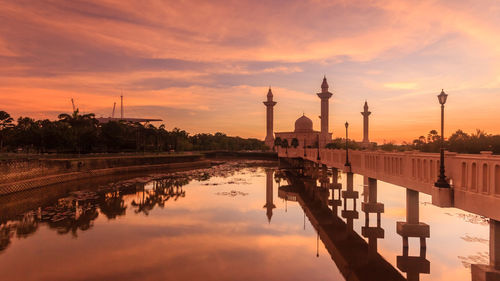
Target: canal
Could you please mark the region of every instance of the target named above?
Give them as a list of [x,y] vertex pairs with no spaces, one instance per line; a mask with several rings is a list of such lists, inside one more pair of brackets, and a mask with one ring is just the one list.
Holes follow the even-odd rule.
[[[355,200],[342,200],[337,210],[331,210],[332,218],[327,218],[328,229],[318,229],[317,222],[326,221],[323,217],[314,217],[322,207],[307,198],[301,198],[300,187],[281,170],[273,162],[257,161],[226,162],[211,168],[162,174],[149,174],[108,178],[85,182],[60,184],[46,188],[0,197],[0,280],[294,280],[345,280],[349,274],[364,276],[364,259],[375,261],[396,276],[412,279],[429,280],[471,280],[470,264],[489,264],[489,219],[452,208],[440,208],[432,205],[430,195],[419,194],[419,221],[429,225],[430,237],[425,239],[426,247],[422,250],[418,238],[409,238],[408,252],[403,251],[403,239],[396,231],[397,221],[406,221],[406,188],[378,181],[377,201],[384,205],[377,231],[375,250],[371,255],[359,252],[369,241],[369,231],[364,230],[366,218],[361,206],[366,197],[366,179],[359,175],[352,175],[352,191],[358,192]],[[347,174],[338,174],[338,180],[344,191],[348,185]],[[341,210],[352,210],[358,214],[349,219]],[[340,248],[352,244],[352,256]],[[373,226],[377,217],[372,214],[368,219]],[[358,257],[358,261],[347,263],[353,257]],[[345,230],[352,222],[352,232]],[[338,241],[349,241],[337,246]],[[333,209],[331,201],[326,206]]]

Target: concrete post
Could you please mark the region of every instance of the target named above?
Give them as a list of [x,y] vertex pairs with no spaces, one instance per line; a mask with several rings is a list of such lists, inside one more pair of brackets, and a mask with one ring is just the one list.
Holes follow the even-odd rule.
[[[366,184],[365,195],[368,198],[365,198],[365,202],[362,202],[362,210],[365,214],[365,226],[361,227],[362,236],[368,238],[369,249],[371,253],[376,253],[377,249],[378,239],[383,238],[385,234],[384,229],[381,228],[381,215],[384,211],[384,204],[377,202],[377,180],[369,177],[365,177],[364,180]],[[377,216],[376,226],[370,226],[370,214],[374,212]]]
[[406,219],[407,223],[412,224],[418,224],[419,222],[419,193],[416,191],[410,189],[406,189]]
[[489,245],[490,265],[493,267],[497,270],[500,270],[500,222],[495,220],[490,219],[490,238]]
[[475,264],[471,264],[471,281],[496,281],[500,280],[500,222],[492,219],[490,219],[490,230],[489,249],[490,263],[489,265]]
[[[347,230],[352,232],[353,228],[353,220],[359,218],[359,214],[357,210],[356,209],[356,201],[359,196],[358,192],[353,190],[353,173],[348,172],[350,173],[345,174],[347,175],[346,184],[347,186],[345,191],[342,191],[342,197],[344,200],[344,208],[341,213],[341,216],[346,219],[347,223]],[[353,201],[353,205],[352,209],[347,210],[347,199],[352,199]]]

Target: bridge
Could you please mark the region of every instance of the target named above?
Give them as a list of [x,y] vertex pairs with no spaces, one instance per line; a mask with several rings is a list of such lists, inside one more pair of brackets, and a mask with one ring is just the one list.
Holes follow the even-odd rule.
[[[352,174],[356,173],[365,176],[365,183],[368,189],[366,194],[372,194],[372,199],[362,203],[362,210],[366,213],[376,213],[378,217],[383,213],[383,204],[376,202],[376,185],[379,180],[406,188],[406,221],[397,222],[397,233],[403,238],[403,252],[408,252],[408,237],[419,237],[421,249],[425,249],[426,245],[425,241],[430,235],[429,225],[419,221],[419,191],[432,196],[432,203],[440,207],[453,207],[490,218],[490,265],[472,265],[471,272],[473,281],[488,280],[500,280],[500,212],[498,208],[500,201],[500,156],[484,153],[478,155],[449,153],[445,154],[446,175],[452,188],[440,188],[433,186],[439,175],[440,155],[436,153],[406,152],[393,152],[362,150],[349,150],[348,161],[350,165],[346,165],[346,151],[337,149],[305,148],[284,148],[278,147],[277,150],[281,166],[291,171],[297,171],[304,176],[319,179],[320,186],[316,186],[316,179],[313,183],[314,187],[325,193],[322,202],[334,210],[342,205],[347,206],[346,200],[354,200],[354,208],[350,210],[342,209],[342,215],[346,220],[347,227],[352,229],[352,220],[358,218],[356,207],[357,192],[352,190]],[[342,186],[336,181],[339,170],[347,173],[347,190],[342,190]],[[375,236],[384,236],[379,230],[366,228],[366,234],[371,233]],[[427,266],[424,258],[417,267],[421,269]],[[329,168],[334,173],[331,178],[325,175]],[[418,280],[418,275],[413,279],[408,274],[408,280]],[[403,258],[398,258],[398,262],[405,263]]]
[[337,149],[297,148],[284,148],[278,147],[278,154],[281,159],[305,160],[316,164],[362,175],[431,195],[434,204],[441,207],[455,207],[466,211],[497,220],[500,220],[500,212],[496,206],[500,205],[500,155],[492,155],[489,151],[481,154],[471,154],[445,153],[445,160],[446,174],[452,188],[438,188],[433,186],[439,176],[440,157],[439,153],[405,152],[393,152],[362,150],[349,150],[349,161],[352,166],[345,166],[346,160],[346,151]]
[[[287,178],[290,185],[280,187],[278,191],[278,196],[286,200],[298,202],[307,217],[318,234],[318,239],[321,239],[332,259],[336,264],[339,270],[346,280],[357,280],[361,281],[382,280],[408,280],[396,269],[377,252],[376,242],[369,238],[369,244],[358,234],[353,229],[352,219],[345,223],[339,216],[337,208],[329,209],[328,204],[329,193],[327,189],[315,188],[316,181],[310,178],[298,178],[288,173]],[[370,228],[371,232],[383,232],[379,222],[378,227],[374,227]],[[343,210],[341,214],[345,217],[347,213]],[[371,229],[378,229],[374,231]]]

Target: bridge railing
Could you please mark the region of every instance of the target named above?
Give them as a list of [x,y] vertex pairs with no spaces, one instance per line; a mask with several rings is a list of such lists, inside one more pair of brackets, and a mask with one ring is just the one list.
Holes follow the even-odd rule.
[[[465,210],[484,214],[485,208],[491,208],[488,212],[491,218],[493,213],[500,219],[500,214],[493,206],[500,204],[500,155],[492,155],[490,151],[479,154],[462,154],[445,152],[445,173],[454,191],[454,205]],[[433,186],[439,175],[440,159],[439,153],[426,153],[413,151],[401,152],[395,152],[359,150],[349,150],[349,157],[352,172],[429,194],[431,194]],[[345,159],[345,150],[331,149],[320,149],[318,158],[318,149],[312,148],[292,148],[284,149],[279,147],[278,152],[279,157],[301,158],[340,169],[344,169]]]

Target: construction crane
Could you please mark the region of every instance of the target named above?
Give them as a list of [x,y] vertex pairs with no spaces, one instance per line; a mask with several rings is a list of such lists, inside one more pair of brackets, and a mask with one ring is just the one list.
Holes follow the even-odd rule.
[[116,103],[115,101],[114,103],[111,117],[114,118]]

